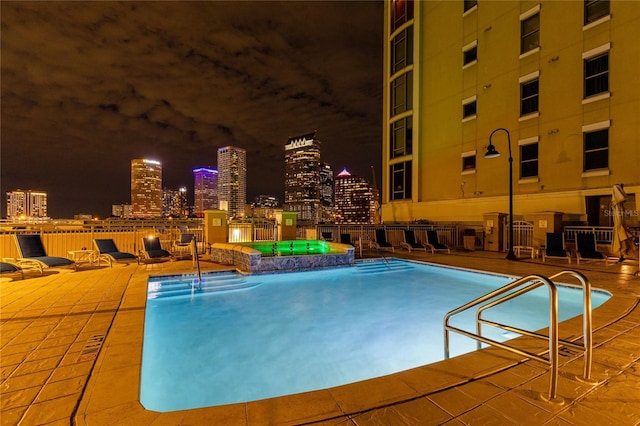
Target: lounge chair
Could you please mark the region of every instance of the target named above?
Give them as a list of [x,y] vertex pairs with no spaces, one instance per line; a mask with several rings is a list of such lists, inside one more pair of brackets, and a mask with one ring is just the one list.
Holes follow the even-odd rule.
[[133,254],[119,251],[113,239],[94,239],[94,243],[95,247],[98,252],[98,265],[101,260],[105,260],[112,267],[113,262],[124,263],[138,262],[138,257]]
[[194,235],[193,233],[182,233],[179,240],[174,241],[172,249],[174,256],[182,258],[186,257],[190,257],[192,256],[191,252],[191,248],[193,243]]
[[321,232],[322,240],[329,241],[327,242],[332,242],[333,240],[333,233],[329,231],[330,232]]
[[387,241],[386,237],[386,233],[384,229],[375,229],[375,239],[372,243],[375,248],[379,250],[389,250],[394,251],[393,245]]
[[24,278],[24,274],[22,270],[23,269],[14,264],[6,262],[0,262],[0,275],[20,275],[21,278]]
[[607,256],[597,250],[596,238],[595,233],[576,233],[576,241],[577,263],[579,264],[583,261],[605,261],[605,264],[608,264]]
[[15,240],[19,255],[16,263],[22,268],[34,268],[39,270],[42,275],[44,268],[73,267],[77,270],[77,264],[72,260],[67,258],[61,257],[48,256],[39,234],[15,234]]
[[143,238],[143,248],[142,255],[139,259],[139,262],[144,263],[156,263],[169,261],[173,261],[173,256],[169,251],[162,249],[162,247],[159,238],[154,236]]
[[406,248],[410,253],[412,249],[415,250],[422,250],[427,251],[427,248],[423,245],[418,243],[415,238],[415,234],[413,230],[404,230],[404,235],[405,241],[400,243],[401,247]]
[[542,250],[542,258],[544,263],[547,258],[556,259],[566,259],[571,264],[571,258],[570,251],[566,250],[565,247],[563,233],[559,232],[555,233],[546,233],[546,244]]
[[445,251],[450,254],[450,249],[447,245],[440,243],[437,231],[433,230],[427,230],[427,243],[424,245],[434,253],[438,251]]

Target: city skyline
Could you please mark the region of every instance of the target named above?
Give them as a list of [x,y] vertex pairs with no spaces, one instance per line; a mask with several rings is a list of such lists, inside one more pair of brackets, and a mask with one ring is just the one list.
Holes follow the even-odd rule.
[[215,166],[217,148],[230,145],[247,150],[247,200],[264,193],[284,198],[284,143],[290,136],[316,129],[323,142],[323,158],[337,169],[347,167],[367,177],[371,164],[379,170],[381,162],[382,36],[382,2],[320,2],[78,3],[38,3],[2,2],[2,12],[2,194],[20,187],[48,192],[50,217],[69,217],[79,213],[107,216],[112,205],[129,201],[129,161],[133,158],[152,158],[164,164],[163,185],[172,188],[187,186],[193,195],[193,168]]

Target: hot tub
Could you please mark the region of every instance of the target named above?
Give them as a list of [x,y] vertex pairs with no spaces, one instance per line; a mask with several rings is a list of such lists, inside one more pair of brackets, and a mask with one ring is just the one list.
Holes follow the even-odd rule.
[[350,265],[354,263],[354,248],[350,245],[341,244],[318,240],[286,240],[282,241],[274,241],[243,243],[214,243],[211,248],[211,260],[218,263],[234,265],[243,271],[254,273],[282,271],[305,270]]

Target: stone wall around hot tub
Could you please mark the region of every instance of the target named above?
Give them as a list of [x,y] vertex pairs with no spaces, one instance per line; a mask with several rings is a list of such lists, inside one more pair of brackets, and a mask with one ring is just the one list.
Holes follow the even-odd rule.
[[338,253],[324,254],[263,257],[259,251],[240,244],[224,243],[214,243],[211,248],[211,260],[217,263],[235,266],[243,272],[256,273],[303,270],[316,269],[350,265],[355,262],[355,251],[353,246],[335,243],[329,243],[331,249]]

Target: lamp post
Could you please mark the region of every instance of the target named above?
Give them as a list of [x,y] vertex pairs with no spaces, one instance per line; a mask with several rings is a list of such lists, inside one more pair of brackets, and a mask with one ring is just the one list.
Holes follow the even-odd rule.
[[492,131],[489,138],[489,144],[487,148],[487,152],[485,153],[484,158],[494,158],[500,155],[492,143],[492,138],[495,133],[499,131],[503,131],[507,134],[509,153],[508,162],[509,160],[509,227],[508,242],[509,246],[506,258],[508,260],[518,260],[518,259],[514,252],[513,245],[513,161],[511,148],[510,135],[508,130],[504,128],[499,128]]

